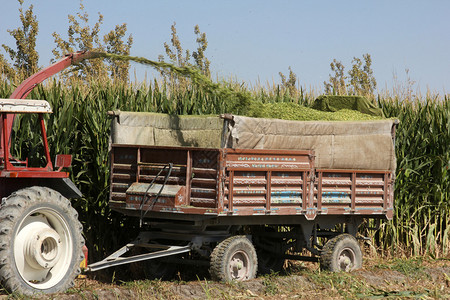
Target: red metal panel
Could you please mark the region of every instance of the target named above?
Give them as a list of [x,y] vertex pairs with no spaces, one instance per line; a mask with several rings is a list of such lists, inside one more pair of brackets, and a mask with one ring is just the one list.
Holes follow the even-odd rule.
[[228,189],[228,193],[226,192],[225,191],[225,195],[227,195],[227,200],[228,200],[226,204],[228,204],[228,212],[231,213],[233,212],[233,201],[234,189],[233,191],[234,183],[234,171],[232,170],[230,171],[229,172],[229,177],[228,181],[229,181]]
[[222,213],[224,210],[224,205],[225,197],[224,192],[226,187],[225,182],[226,178],[225,174],[226,172],[224,164],[225,164],[225,154],[223,150],[221,150],[218,155],[218,178],[216,183],[217,197],[216,205],[218,213]]
[[126,191],[132,183],[137,181],[138,167],[137,163],[138,155],[138,147],[113,147],[111,153],[111,187],[110,200],[115,201],[125,201],[126,197]]
[[393,196],[389,194],[388,176],[391,172],[385,171],[361,170],[317,170],[317,178],[316,182],[318,205],[321,214],[357,214],[361,215],[384,214],[387,201]]
[[232,151],[227,150],[226,163],[227,170],[240,170],[244,171],[249,170],[276,170],[280,171],[295,170],[308,170],[311,168],[310,159],[310,152],[296,151],[289,151],[251,150],[236,149]]
[[[217,180],[219,172],[219,164],[218,159],[220,152],[216,149],[207,149],[171,147],[113,145],[114,158],[112,162],[112,188],[111,201],[125,201],[128,189],[132,182],[163,184],[167,187],[184,186],[182,196],[176,196],[177,199],[169,200],[162,197],[156,202],[152,211],[158,211],[162,209],[191,206],[196,207],[203,207],[216,209],[218,194],[217,187],[219,186]],[[134,194],[144,195],[145,189],[141,191],[134,191]],[[171,173],[168,167],[168,163],[172,164]]]
[[322,190],[323,176],[323,172],[319,172],[318,175],[318,180],[317,195],[317,199],[318,205],[317,203],[319,213],[321,213],[322,209]]
[[272,198],[271,200],[272,186],[272,171],[267,171],[266,176],[266,202],[265,204],[266,208],[266,212],[271,210],[271,204]]
[[356,172],[352,172],[351,175],[351,179],[352,183],[351,188],[351,212],[355,212],[355,208],[356,190]]
[[388,183],[389,179],[388,178],[388,174],[384,174],[384,200],[383,207],[385,211],[387,210],[388,202]]
[[60,169],[58,171],[65,167],[70,167],[72,162],[72,155],[64,154],[58,154],[60,155],[56,155],[55,162],[55,167]]
[[187,185],[190,189],[189,196],[190,194],[190,204],[193,206],[199,206],[216,208],[218,204],[217,200],[218,196],[218,191],[219,161],[220,152],[216,150],[198,149],[196,150],[190,150],[191,160],[191,167],[188,167],[188,172],[191,168],[191,174],[187,176],[190,181]]
[[43,171],[42,169],[38,168],[29,168],[25,170],[16,171],[12,171],[2,170],[0,173],[0,177],[4,177],[25,178],[68,178],[69,174],[67,172],[51,171]]
[[307,199],[307,173],[311,171],[313,155],[311,151],[285,151],[263,150],[249,150],[239,149],[233,150],[227,149],[225,166],[227,171],[228,177],[226,182],[228,187],[225,192],[229,199],[225,203],[230,213],[242,215],[248,214],[252,215],[267,214],[278,214],[283,211],[288,207],[292,207],[292,212],[296,214],[305,210],[302,207],[306,205],[303,199]]

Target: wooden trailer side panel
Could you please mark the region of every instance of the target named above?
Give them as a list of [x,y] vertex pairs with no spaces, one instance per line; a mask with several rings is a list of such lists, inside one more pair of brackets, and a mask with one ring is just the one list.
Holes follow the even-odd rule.
[[220,155],[220,151],[216,149],[205,149],[182,147],[169,147],[126,145],[113,145],[111,152],[111,182],[110,205],[112,209],[136,211],[149,211],[202,214],[208,213],[217,214],[219,193],[218,186]]
[[166,212],[169,219],[171,213],[225,216],[286,215],[304,215],[309,221],[319,215],[379,215],[391,219],[393,210],[393,173],[389,171],[314,169],[314,151],[234,149],[212,149],[180,147],[137,146],[131,145],[113,145],[111,154],[111,185],[110,202],[111,208],[128,212]]

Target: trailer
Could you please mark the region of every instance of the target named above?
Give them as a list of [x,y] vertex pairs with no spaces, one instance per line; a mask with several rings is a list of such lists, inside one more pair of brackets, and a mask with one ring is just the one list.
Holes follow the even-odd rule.
[[[132,262],[147,261],[147,271],[151,276],[169,279],[178,263],[208,266],[212,278],[218,280],[248,280],[259,274],[281,271],[286,259],[319,261],[322,268],[334,271],[351,271],[362,266],[362,253],[357,238],[358,227],[365,219],[392,220],[395,167],[394,139],[397,120],[388,120],[364,122],[306,122],[251,118],[233,115],[209,116],[174,116],[161,114],[114,111],[109,113],[112,118],[110,163],[111,167],[110,208],[123,214],[139,218],[142,230],[138,237],[102,261],[89,265],[88,270],[92,271]],[[140,248],[139,255],[129,255],[129,250]]]

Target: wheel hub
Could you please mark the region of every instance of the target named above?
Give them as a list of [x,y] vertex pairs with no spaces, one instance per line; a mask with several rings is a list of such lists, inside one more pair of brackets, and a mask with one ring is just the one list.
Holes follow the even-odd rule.
[[354,252],[350,249],[344,249],[339,256],[338,261],[340,268],[343,271],[348,272],[353,269],[354,264],[355,256]]
[[61,240],[59,235],[56,231],[51,228],[40,228],[33,231],[27,235],[27,239],[24,245],[24,255],[25,259],[30,266],[36,269],[48,269],[53,267],[57,263],[61,253],[60,248]]
[[230,272],[233,279],[238,280],[244,280],[248,278],[248,274],[249,270],[248,267],[248,263],[249,259],[244,252],[238,252],[233,255],[229,264]]

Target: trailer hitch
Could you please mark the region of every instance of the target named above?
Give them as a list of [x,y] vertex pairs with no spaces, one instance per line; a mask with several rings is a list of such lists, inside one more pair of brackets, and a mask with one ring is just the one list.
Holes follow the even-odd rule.
[[[190,252],[192,248],[191,243],[186,246],[176,246],[153,244],[142,244],[139,239],[124,246],[101,261],[88,265],[86,271],[88,272],[92,272],[111,267],[125,264],[170,256],[188,252]],[[135,247],[141,247],[149,249],[160,249],[153,252],[142,254],[126,257],[121,257]]]

